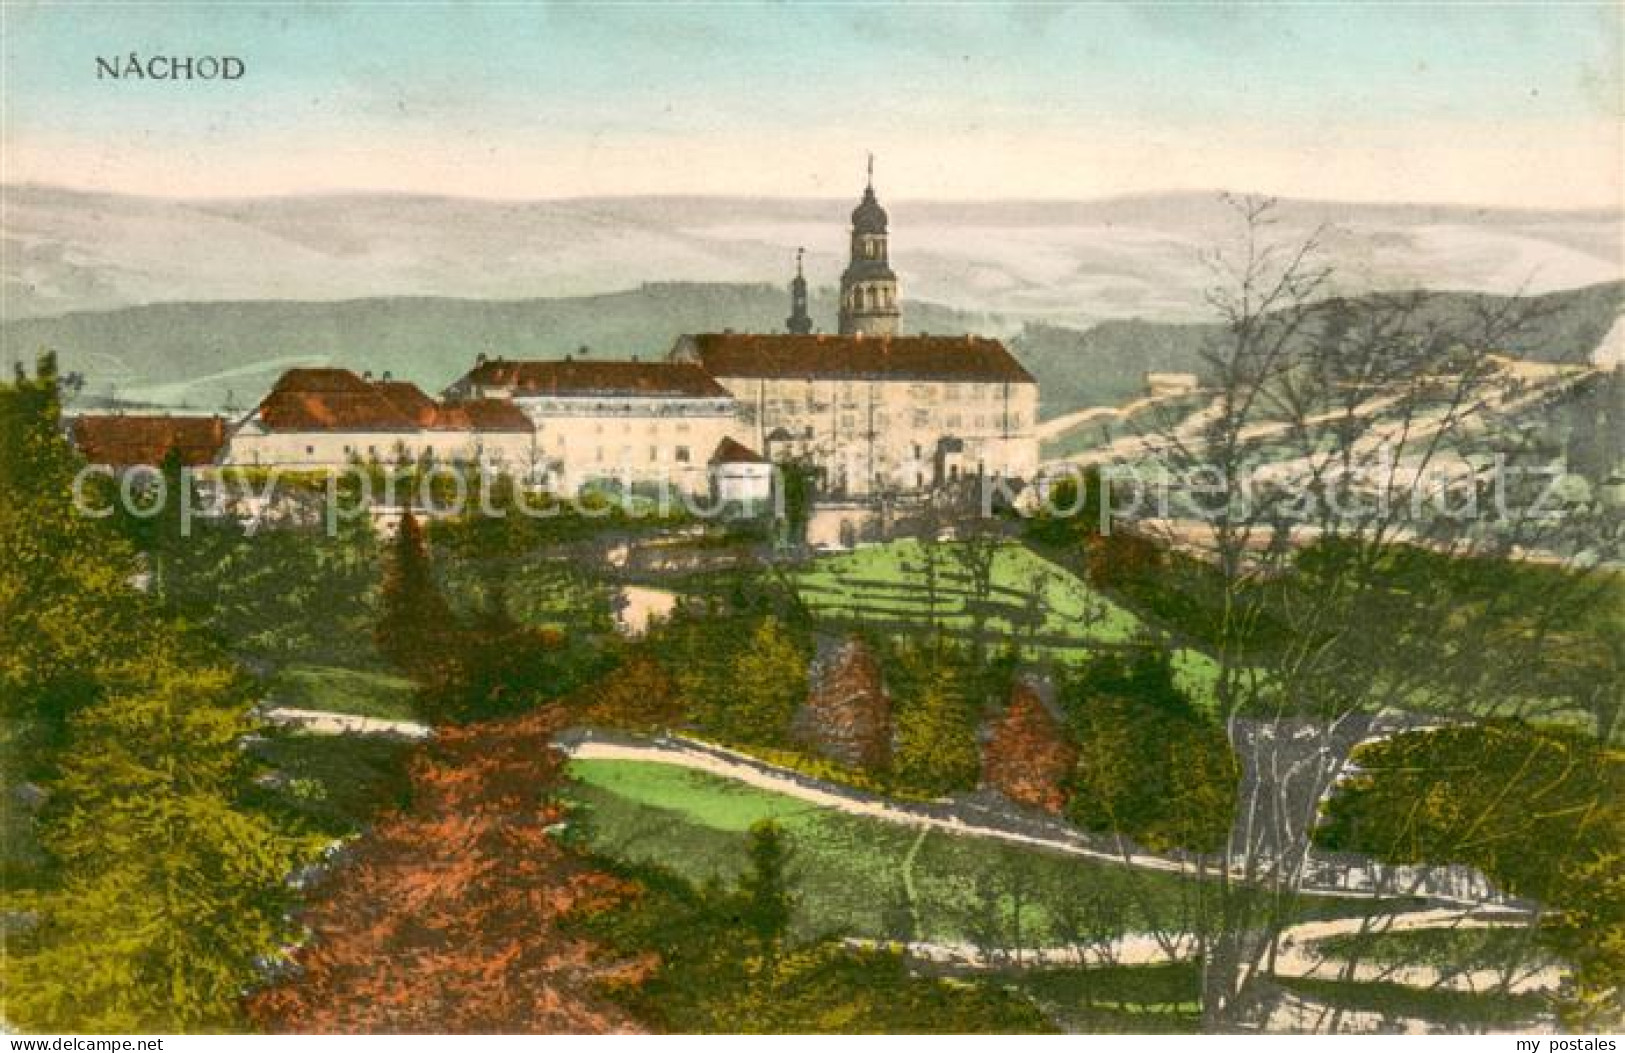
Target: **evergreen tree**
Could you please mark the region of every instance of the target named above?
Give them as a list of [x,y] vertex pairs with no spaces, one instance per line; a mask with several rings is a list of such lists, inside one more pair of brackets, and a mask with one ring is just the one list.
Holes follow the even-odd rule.
[[248,684],[224,666],[199,667],[177,644],[105,671],[107,696],[71,721],[72,749],[63,762],[61,776],[47,784],[49,793],[41,836],[61,879],[18,902],[39,914],[38,924],[11,943],[6,1012],[10,1022],[32,1031],[186,1032],[239,1029],[239,996],[293,934],[286,921],[290,892],[286,877],[317,845],[301,845],[240,804],[255,773],[239,743],[252,729]]
[[748,742],[771,744],[783,741],[797,708],[807,696],[809,655],[777,618],[769,617],[759,623],[748,644],[733,662],[734,683],[729,709],[720,714],[728,733]]
[[769,957],[775,955],[787,934],[797,899],[791,890],[788,871],[791,853],[782,828],[772,820],[763,819],[754,822],[748,833],[747,848],[748,868],[739,880],[738,893],[741,903],[740,916],[745,928],[759,940]]
[[903,787],[935,795],[975,787],[979,772],[977,732],[979,704],[963,654],[939,641],[935,644],[904,646],[895,652],[888,666],[888,680],[893,686],[897,739],[892,765],[893,775]]
[[1131,656],[1103,655],[1092,660],[1061,686],[1060,700],[1079,750],[1067,816],[1084,828],[1126,836],[1153,850],[1182,849],[1198,852],[1218,851],[1228,835],[1240,778],[1240,767],[1222,727],[1195,709],[1176,685],[1167,652],[1148,646]]
[[36,376],[0,389],[0,539],[9,557],[0,563],[0,686],[8,733],[23,725],[36,728],[28,773],[43,791],[44,804],[29,828],[43,851],[44,865],[28,882],[8,879],[4,907],[28,922],[7,938],[6,1022],[23,1029],[51,1031],[173,1032],[237,1027],[239,994],[292,935],[284,926],[286,877],[304,849],[243,804],[257,775],[240,743],[254,728],[248,684],[136,583],[140,562],[109,519],[84,516],[73,505],[77,461],[61,430],[54,364],[47,357]]
[[[75,478],[83,464],[64,440],[55,357],[43,355],[35,378],[19,372],[14,384],[0,384],[0,551],[6,554],[0,561],[0,715],[26,748],[29,775],[46,775],[62,747],[68,717],[99,697],[98,667],[137,649],[153,635],[133,580],[140,569],[135,553],[106,519],[77,514],[74,509]],[[80,488],[85,508],[111,508],[116,496],[104,477],[90,476]]]
[[401,518],[386,567],[380,595],[380,612],[375,634],[378,651],[423,686],[433,688],[444,683],[453,654],[457,626],[452,611],[435,582],[426,541],[417,519],[408,508]]
[[511,720],[442,729],[429,752],[413,767],[412,806],[384,817],[314,890],[303,920],[311,937],[295,956],[298,968],[249,998],[249,1012],[265,1029],[288,1032],[413,1033],[590,1033],[635,1030],[638,1025],[606,996],[636,990],[654,964],[652,954],[615,955],[571,929],[571,924],[615,913],[635,890],[628,883],[599,870],[556,836],[566,812],[553,795],[562,778],[562,758],[550,745],[560,714],[546,710]]
[[1560,1006],[1572,1027],[1585,1030],[1619,1021],[1625,1006],[1625,755],[1573,730],[1530,726],[1517,721],[1497,720],[1481,724],[1408,731],[1360,746],[1353,755],[1357,774],[1341,783],[1326,805],[1316,841],[1333,850],[1362,852],[1391,863],[1417,865],[1460,863],[1478,869],[1508,893],[1539,900],[1546,909],[1541,936],[1571,967],[1571,984]]

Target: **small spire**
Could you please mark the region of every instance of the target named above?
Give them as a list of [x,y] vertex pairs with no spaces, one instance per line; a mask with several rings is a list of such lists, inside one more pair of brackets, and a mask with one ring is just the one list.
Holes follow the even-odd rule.
[[872,151],[867,154],[867,176],[866,189],[872,192],[873,188],[874,158]]
[[791,314],[786,320],[787,330],[791,333],[801,335],[811,332],[812,325],[807,308],[807,285],[803,272],[803,264],[804,248],[798,247],[796,255],[796,273],[790,284],[791,304]]

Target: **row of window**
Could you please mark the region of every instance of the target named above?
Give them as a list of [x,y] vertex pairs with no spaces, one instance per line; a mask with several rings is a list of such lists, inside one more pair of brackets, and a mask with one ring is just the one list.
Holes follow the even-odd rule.
[[[674,432],[681,434],[685,434],[691,431],[691,422],[684,420],[679,420],[671,427]],[[657,420],[652,420],[647,423],[646,432],[651,435],[661,434],[663,428],[661,423]],[[631,435],[634,430],[634,423],[628,420],[621,423],[618,432],[623,435]],[[606,434],[606,425],[602,422],[596,422],[592,429],[594,434]],[[537,425],[538,432],[548,432],[547,424],[545,420]]]
[[877,285],[869,286],[859,285],[852,288],[848,306],[854,310],[870,310],[890,308],[895,305],[895,289],[888,285]]
[[[873,415],[846,413],[840,415],[838,425],[840,432],[853,435],[860,427],[867,429],[871,423],[876,433],[888,430],[893,424],[890,414],[876,411]],[[950,431],[965,428],[968,420],[972,434],[1001,428],[1001,416],[969,415],[952,413],[943,415],[941,422],[942,428]],[[779,412],[770,410],[763,414],[763,426],[771,427],[797,422],[802,418],[800,414]],[[933,412],[929,410],[913,410],[907,419],[913,429],[924,430],[934,427]],[[1019,430],[1023,425],[1023,415],[1014,411],[1005,417],[1008,429]]]
[[[670,460],[679,464],[691,463],[691,448],[682,444],[670,449]],[[648,446],[647,463],[658,463],[665,459],[663,455],[667,449],[659,446]],[[619,450],[618,464],[629,465],[634,459],[632,446],[622,446]],[[604,446],[595,447],[594,460],[598,463],[605,463],[607,451]]]
[[[925,403],[948,402],[1000,401],[1004,396],[1003,385],[996,384],[926,383],[909,383],[908,396],[912,401]],[[886,394],[883,388],[884,382],[841,381],[836,385],[833,394],[840,404],[852,405],[865,401],[884,401]],[[787,390],[788,386],[781,385],[768,389],[772,395],[763,399],[763,405],[769,407],[779,403],[787,407],[828,408],[816,396],[820,393],[810,386],[804,391]]]

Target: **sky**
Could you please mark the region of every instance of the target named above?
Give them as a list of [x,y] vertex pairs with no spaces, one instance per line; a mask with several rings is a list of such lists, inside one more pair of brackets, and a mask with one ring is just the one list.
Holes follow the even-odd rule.
[[[519,3],[41,4],[4,2],[0,179],[166,196],[229,196],[367,190],[524,199],[645,194],[849,197],[871,150],[886,194],[902,199],[1085,199],[1155,191],[1227,189],[1331,200],[1453,203],[1527,207],[1620,207],[1625,170],[1622,7],[1615,3],[1433,4],[1395,3],[1187,4]],[[246,72],[235,82],[98,79],[96,59],[131,56],[236,55]]]

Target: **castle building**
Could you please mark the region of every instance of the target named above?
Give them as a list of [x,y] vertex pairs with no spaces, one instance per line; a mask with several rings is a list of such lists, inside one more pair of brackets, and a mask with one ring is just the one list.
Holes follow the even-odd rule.
[[394,463],[427,460],[443,463],[478,465],[520,476],[529,476],[535,468],[534,425],[511,404],[495,400],[475,398],[437,402],[412,383],[391,380],[387,374],[380,381],[342,368],[299,368],[286,371],[260,405],[233,429],[221,459],[228,465],[337,470],[358,462]]
[[849,262],[840,280],[837,334],[817,333],[808,310],[808,284],[798,250],[785,333],[702,333],[680,336],[664,361],[479,359],[436,401],[411,384],[361,377],[345,369],[290,369],[256,410],[232,431],[224,460],[237,464],[338,467],[356,460],[433,459],[494,466],[566,493],[600,481],[632,486],[648,483],[696,493],[708,490],[741,501],[767,497],[773,463],[793,460],[813,467],[832,496],[918,493],[968,478],[1016,482],[1033,480],[1038,468],[1038,385],[999,340],[974,336],[903,335],[898,282],[889,260],[889,218],[875,193],[872,158],[862,198],[852,214]]
[[902,336],[897,279],[889,263],[888,216],[875,195],[872,158],[863,198],[852,214],[851,259],[841,278],[838,334],[812,334],[800,255],[792,287],[788,334],[701,333],[680,337],[668,357],[700,367],[731,395],[735,404],[735,438],[774,461],[794,459],[809,463],[821,474],[825,491],[846,496],[922,491],[969,476],[1000,480],[1032,480],[1038,467],[1037,382],[998,340],[971,336]]
[[185,467],[208,466],[216,461],[226,441],[226,420],[218,415],[192,416],[140,414],[91,414],[76,414],[67,421],[69,438],[91,464],[120,468],[140,466],[161,466],[173,455]]
[[1030,481],[1037,470],[1037,384],[999,341],[969,336],[870,337],[866,336],[714,333],[685,335],[675,343],[672,358],[699,366],[733,396],[735,437],[774,461],[801,460],[817,469],[828,492],[846,496],[921,491],[969,476]]
[[710,461],[734,429],[735,407],[731,394],[695,365],[669,362],[557,360],[519,361],[482,358],[472,370],[446,390],[449,397],[460,399],[494,399],[518,408],[534,424],[537,454],[545,480],[558,491],[572,493],[597,480],[627,485],[668,483],[685,492],[699,493],[710,489]]

